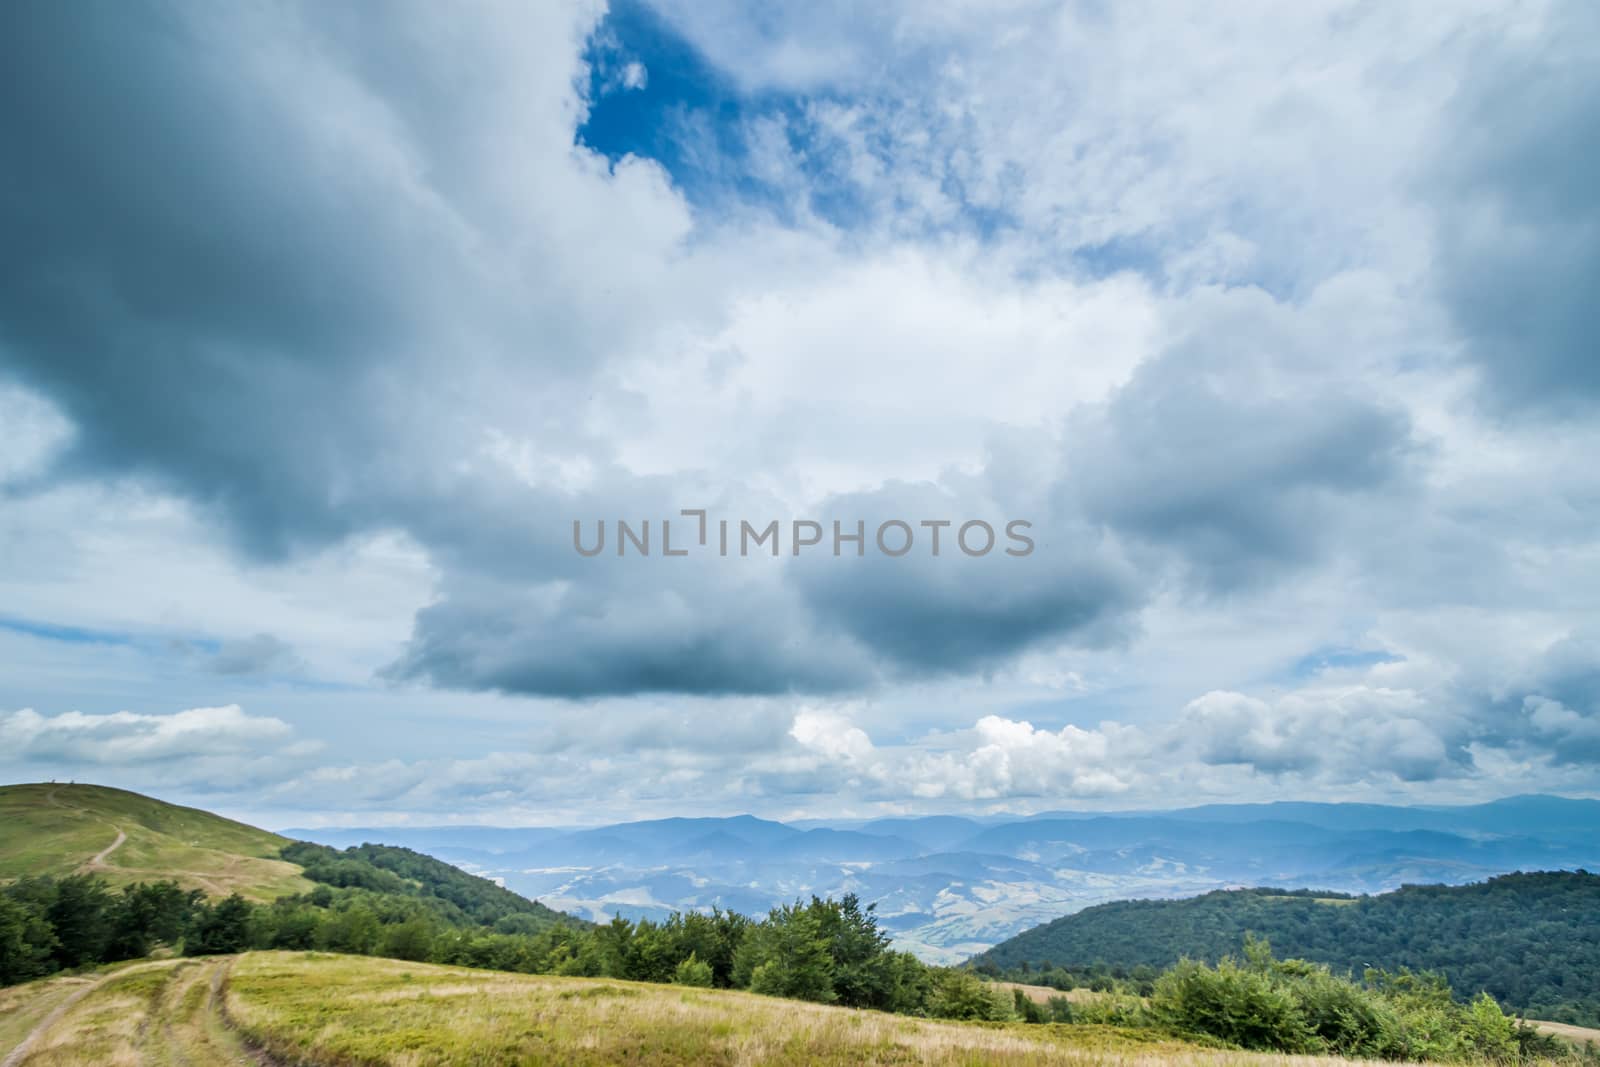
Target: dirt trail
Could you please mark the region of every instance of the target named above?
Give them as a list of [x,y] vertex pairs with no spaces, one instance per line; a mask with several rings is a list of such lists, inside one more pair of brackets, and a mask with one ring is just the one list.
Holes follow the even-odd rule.
[[43,1035],[75,1006],[87,996],[113,979],[135,972],[168,965],[164,963],[131,965],[101,976],[72,993],[34,1026],[0,1063],[0,1067],[18,1067]]
[[[138,868],[108,862],[109,858],[126,843],[128,837],[121,827],[93,815],[85,809],[65,802],[57,798],[55,788],[46,793],[46,802],[63,809],[86,815],[115,831],[116,836],[110,844],[78,867],[78,873],[92,873],[98,871],[112,871],[129,876],[150,876],[152,880],[163,879],[184,878],[203,889],[209,896],[226,896],[231,887],[218,879],[218,873],[227,874],[232,872],[205,872],[166,868]],[[232,865],[238,863],[243,857],[235,857]]]
[[[275,1057],[253,1045],[230,1020],[226,1009],[226,981],[235,957],[210,957],[167,960],[136,964],[106,974],[76,990],[39,1021],[0,1063],[0,1067],[23,1067],[36,1052],[44,1052],[51,1062],[60,1062],[63,1054],[72,1062],[96,1062],[102,1059],[137,1062],[155,1067],[214,1067],[231,1064],[246,1067],[284,1067]],[[158,968],[168,970],[159,992],[141,997],[142,1007],[129,1010],[138,1017],[136,1025],[110,1045],[94,1045],[94,1025],[68,1016],[84,999],[114,980],[134,973]],[[83,1008],[93,1019],[94,1005]]]
[[[80,866],[79,871],[90,871],[106,869],[106,859],[126,842],[128,835],[118,826],[97,818],[96,820],[114,830],[116,835],[112,843]],[[46,802],[69,811],[76,811],[86,815],[91,814],[84,809],[62,802],[57,797],[57,788],[52,788],[46,792]],[[7,1067],[3,1063],[0,1067]]]
[[168,1056],[182,1063],[242,1064],[257,1067],[281,1067],[280,1062],[264,1050],[256,1047],[233,1024],[226,1010],[226,983],[237,956],[218,960],[207,973],[205,997],[177,1025],[177,1033],[170,1024],[166,1029]]
[[97,869],[104,867],[106,858],[114,852],[127,840],[127,836],[120,828],[113,825],[116,832],[116,837],[112,843],[88,861],[86,868]]

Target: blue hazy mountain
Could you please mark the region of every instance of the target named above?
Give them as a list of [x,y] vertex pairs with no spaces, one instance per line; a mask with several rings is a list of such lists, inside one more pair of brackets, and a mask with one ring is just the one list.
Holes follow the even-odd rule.
[[1215,805],[1166,812],[1051,812],[1030,816],[930,816],[790,824],[748,816],[663,819],[584,828],[409,827],[285,830],[287,835],[343,847],[368,841],[410,847],[492,878],[553,907],[602,921],[612,915],[661,918],[675,910],[722,908],[756,913],[800,897],[854,892],[875,905],[884,925],[900,944],[931,960],[957,961],[1041,923],[1113,900],[1191,896],[1225,887],[1253,884],[1367,894],[1419,883],[1465,884],[1514,870],[1600,869],[1600,801],[1521,795],[1471,807],[1427,807],[1310,803]]

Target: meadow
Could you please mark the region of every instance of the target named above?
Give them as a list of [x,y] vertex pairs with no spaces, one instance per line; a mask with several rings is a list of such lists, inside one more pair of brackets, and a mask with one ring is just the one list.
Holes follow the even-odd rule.
[[186,958],[128,964],[96,974],[45,979],[0,992],[0,1067],[69,1067],[132,1064],[208,1065],[228,1063],[338,1065],[392,1064],[413,1067],[478,1064],[602,1064],[677,1065],[810,1064],[1029,1065],[1060,1064],[1195,1067],[1335,1067],[1362,1061],[1247,1053],[1211,1048],[1150,1033],[1101,1026],[950,1023],[797,1002],[748,993],[600,979],[529,976],[324,953],[253,952],[236,957]]

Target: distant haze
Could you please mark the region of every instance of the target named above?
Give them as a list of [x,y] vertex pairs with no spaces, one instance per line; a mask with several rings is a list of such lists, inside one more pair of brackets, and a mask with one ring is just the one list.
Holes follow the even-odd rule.
[[932,961],[955,962],[1036,925],[1097,903],[1126,898],[1185,896],[1234,885],[1378,892],[1409,883],[1461,884],[1516,870],[1600,869],[1600,801],[1525,795],[1478,806],[1429,808],[1305,803],[1218,806],[1107,816],[1067,812],[1015,818],[922,817],[799,827],[749,817],[659,820],[575,830],[472,827],[289,829],[284,834],[342,847],[369,842],[403,845],[448,860],[558,909],[601,921],[613,915],[659,919],[676,910],[729,909],[756,915],[797,898],[859,893],[901,945]]

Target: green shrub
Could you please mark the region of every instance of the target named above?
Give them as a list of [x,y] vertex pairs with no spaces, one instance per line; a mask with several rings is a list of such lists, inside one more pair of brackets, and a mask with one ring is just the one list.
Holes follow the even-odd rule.
[[1070,999],[1064,996],[1053,996],[1048,999],[1049,1022],[1070,1023],[1077,1021],[1077,1014],[1073,1004]]
[[1002,987],[984,981],[971,971],[944,969],[935,972],[928,1004],[928,1014],[934,1017],[961,1020],[1003,1021],[1014,1017],[1013,1002]]
[[386,957],[412,961],[425,962],[432,958],[435,933],[431,923],[422,917],[416,917],[402,923],[391,925],[385,929],[379,949],[379,954]]
[[692,953],[679,962],[674,971],[673,982],[679,985],[710,988],[713,984],[713,974],[711,966]]
[[1016,1018],[1029,1023],[1042,1023],[1051,1021],[1049,1009],[1033,1000],[1021,988],[1013,988],[1013,1013]]
[[1515,1024],[1487,993],[1480,993],[1465,1011],[1460,1031],[1465,1049],[1471,1056],[1501,1063],[1515,1062],[1518,1058],[1518,1043]]
[[1174,1029],[1212,1036],[1243,1048],[1301,1053],[1317,1051],[1319,1043],[1296,997],[1272,973],[1240,965],[1232,958],[1224,958],[1215,969],[1196,961],[1184,960],[1156,981],[1150,1007],[1157,1019]]

